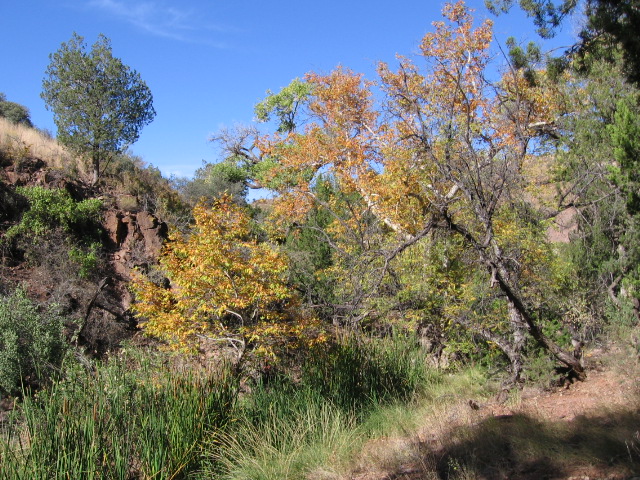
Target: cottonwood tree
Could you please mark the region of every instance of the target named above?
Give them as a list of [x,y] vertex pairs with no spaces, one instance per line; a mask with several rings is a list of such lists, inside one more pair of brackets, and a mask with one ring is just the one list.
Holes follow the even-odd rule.
[[122,63],[120,59],[113,56],[110,40],[102,34],[88,52],[83,37],[74,33],[70,40],[62,44],[59,50],[50,55],[50,61],[43,84],[42,96],[48,109],[52,110],[58,131],[58,139],[69,148],[90,159],[92,168],[92,184],[97,184],[101,171],[101,166],[114,155],[122,152],[139,138],[140,130],[156,117],[151,92],[138,73]]
[[[286,180],[274,183],[280,194],[275,203],[275,214],[288,221],[300,220],[319,201],[312,190],[317,175],[331,174],[342,191],[358,195],[358,214],[348,219],[336,217],[336,232],[362,232],[373,217],[388,232],[393,232],[394,242],[383,249],[372,250],[369,287],[382,286],[395,258],[438,231],[459,238],[465,257],[485,272],[486,285],[505,306],[506,326],[477,325],[471,316],[460,313],[457,319],[503,350],[511,362],[511,383],[518,381],[522,370],[522,353],[527,335],[581,377],[585,375],[581,363],[544,334],[537,306],[536,275],[542,274],[549,249],[531,249],[545,238],[529,228],[529,224],[540,225],[535,203],[527,199],[528,179],[524,173],[538,125],[553,122],[558,108],[549,92],[530,85],[520,70],[507,70],[500,81],[492,84],[486,75],[490,62],[491,21],[474,28],[471,15],[462,2],[446,5],[443,12],[446,21],[434,23],[436,32],[426,34],[419,47],[423,69],[406,57],[399,57],[399,67],[395,71],[382,62],[379,66],[379,82],[373,83],[342,67],[327,75],[308,73],[310,121],[294,132],[276,134],[259,142],[264,157],[272,163],[271,178]],[[373,90],[377,86],[385,96],[381,107],[375,107]]]

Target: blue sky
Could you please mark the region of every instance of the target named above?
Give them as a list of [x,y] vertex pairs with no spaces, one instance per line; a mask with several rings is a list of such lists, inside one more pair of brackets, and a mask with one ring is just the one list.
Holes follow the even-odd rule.
[[[327,0],[316,1],[200,0],[167,1],[163,0],[26,0],[1,2],[0,11],[0,90],[10,100],[28,106],[35,126],[55,132],[52,113],[46,110],[40,96],[42,80],[51,54],[76,31],[90,46],[101,32],[111,39],[114,55],[136,70],[151,89],[157,114],[153,123],[144,128],[139,141],[130,148],[132,152],[160,169],[164,175],[190,176],[205,161],[218,161],[217,152],[207,138],[222,128],[253,122],[253,105],[264,98],[267,88],[275,91],[311,70],[327,73],[339,64],[373,78],[377,60],[393,63],[396,53],[410,55],[415,52],[422,36],[431,29],[431,21],[439,20],[443,2],[424,0],[367,1]],[[529,21],[517,11],[495,19],[495,36],[502,44],[510,34],[523,41],[537,40]],[[476,9],[476,19],[489,17],[482,0],[469,0],[467,4]],[[568,45],[572,33],[569,25],[553,45]]]

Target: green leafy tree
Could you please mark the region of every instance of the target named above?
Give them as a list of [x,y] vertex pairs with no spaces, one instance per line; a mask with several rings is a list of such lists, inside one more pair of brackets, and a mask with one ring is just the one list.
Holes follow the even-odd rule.
[[640,126],[637,88],[625,81],[621,58],[619,54],[617,64],[606,60],[594,60],[585,75],[575,75],[565,86],[564,97],[572,99],[571,114],[559,117],[556,126],[560,138],[552,140],[557,143],[556,158],[556,185],[559,191],[559,209],[571,207],[576,209],[576,229],[572,232],[569,252],[578,268],[576,272],[587,312],[581,314],[596,331],[600,328],[607,312],[612,310],[606,305],[614,305],[617,319],[630,300],[637,305],[637,288],[631,288],[637,282],[640,253],[638,240],[639,228],[637,217],[639,180],[637,175],[640,147],[636,139]]
[[236,203],[244,204],[247,192],[248,173],[241,166],[229,160],[218,163],[204,163],[202,167],[196,170],[193,179],[180,178],[173,181],[174,185],[190,205],[194,205],[204,198],[206,201],[218,199],[224,194],[231,195]]
[[277,94],[267,90],[267,97],[255,106],[255,113],[258,120],[262,122],[268,122],[274,115],[279,121],[278,132],[284,133],[293,131],[296,126],[296,118],[305,104],[312,91],[312,85],[309,83],[296,78],[287,86],[283,88]]
[[606,48],[609,39],[619,45],[623,53],[625,73],[629,81],[640,85],[640,37],[637,30],[640,23],[640,0],[593,0],[587,4],[588,29],[580,35],[586,45],[602,43]]
[[33,127],[30,117],[29,110],[24,106],[14,102],[7,101],[5,93],[0,93],[0,117],[6,118],[10,121],[17,124],[21,124],[29,127]]
[[619,101],[614,117],[614,122],[606,128],[611,137],[614,149],[613,153],[617,164],[614,174],[615,181],[626,195],[627,199],[627,207],[630,214],[635,215],[640,213],[640,173],[639,169],[640,163],[640,114],[637,107],[627,101]]
[[[557,3],[552,0],[517,0],[517,4],[526,14],[534,20],[534,24],[538,27],[538,34],[544,38],[550,38],[554,36],[556,28],[560,26],[565,17],[573,12],[578,4],[578,0],[561,0]],[[516,0],[484,0],[487,8],[495,14],[508,12],[512,7]]]
[[62,44],[59,50],[52,54],[43,84],[42,96],[48,109],[53,111],[59,140],[69,148],[91,159],[93,184],[97,183],[100,173],[101,165],[115,154],[122,152],[139,138],[141,128],[151,122],[155,115],[151,92],[138,73],[122,63],[120,59],[113,57],[110,40],[102,34],[88,52],[83,37],[74,33],[70,41]]
[[[328,230],[334,219],[333,215],[325,208],[319,205],[315,205],[308,213],[305,221],[295,224],[289,231],[284,244],[284,248],[289,260],[289,267],[290,281],[301,294],[304,300],[308,305],[312,305],[320,312],[321,316],[326,317],[334,311],[336,280],[329,272],[329,268],[334,264],[332,244],[335,240]],[[322,201],[326,203],[339,194],[330,178],[320,178],[313,187],[313,193]]]

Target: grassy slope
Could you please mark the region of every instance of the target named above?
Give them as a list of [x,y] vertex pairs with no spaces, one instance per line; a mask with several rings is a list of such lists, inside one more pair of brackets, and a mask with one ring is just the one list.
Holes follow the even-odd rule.
[[63,170],[78,175],[82,178],[86,178],[87,172],[82,168],[82,164],[75,156],[71,154],[54,139],[36,129],[13,123],[4,118],[0,117],[0,149],[7,157],[18,161],[24,158],[36,158],[42,160],[51,168]]

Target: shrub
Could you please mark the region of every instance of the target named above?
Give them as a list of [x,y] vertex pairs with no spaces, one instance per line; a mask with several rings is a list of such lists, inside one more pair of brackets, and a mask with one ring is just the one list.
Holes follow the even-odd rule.
[[22,289],[18,289],[10,296],[0,297],[0,393],[11,394],[19,393],[23,385],[39,385],[46,381],[54,369],[60,365],[65,352],[65,343],[63,335],[63,325],[62,318],[51,309],[44,312],[39,312],[37,306],[30,301]]
[[11,238],[21,233],[31,233],[40,236],[58,227],[70,232],[82,232],[82,236],[86,234],[87,227],[97,220],[102,204],[101,200],[96,198],[88,199],[76,202],[66,190],[60,189],[48,189],[39,186],[17,187],[15,191],[26,198],[30,207],[23,215],[21,222],[7,230],[7,237]]
[[69,258],[79,266],[78,275],[81,278],[89,278],[92,272],[93,272],[97,269],[99,261],[99,253],[101,245],[100,243],[95,242],[90,245],[86,251],[77,246],[73,246],[68,252]]

